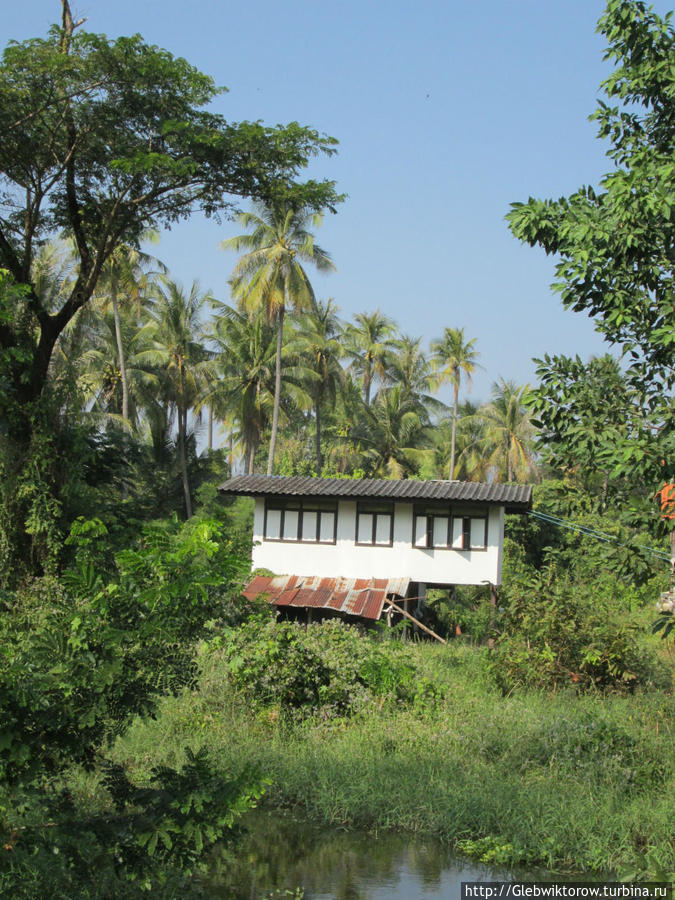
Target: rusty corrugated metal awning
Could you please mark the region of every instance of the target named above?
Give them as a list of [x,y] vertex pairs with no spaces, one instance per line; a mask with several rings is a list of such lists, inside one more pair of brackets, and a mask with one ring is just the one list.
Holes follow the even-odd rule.
[[504,505],[507,512],[526,512],[532,506],[532,489],[530,485],[432,480],[346,479],[294,476],[239,475],[229,479],[218,488],[221,493],[239,495],[260,496],[373,499],[408,501],[447,501]]
[[405,578],[383,579],[325,578],[290,575],[286,576],[254,576],[242,592],[246,598],[252,600],[262,594],[274,606],[289,606],[303,608],[322,608],[374,620],[379,619],[384,604],[388,596],[404,597],[411,579]]

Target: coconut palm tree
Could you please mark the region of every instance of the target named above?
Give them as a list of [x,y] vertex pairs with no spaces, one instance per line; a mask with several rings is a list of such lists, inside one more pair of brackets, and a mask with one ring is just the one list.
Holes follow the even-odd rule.
[[232,439],[242,446],[247,474],[253,474],[255,456],[270,421],[274,406],[275,344],[274,331],[262,314],[252,318],[218,302],[218,313],[208,338],[215,351],[209,373],[209,384],[204,399],[214,411],[215,417],[228,425]]
[[344,381],[344,372],[339,362],[344,352],[339,337],[341,333],[341,324],[337,314],[338,309],[333,300],[329,299],[326,303],[317,302],[310,311],[297,317],[297,328],[289,343],[289,351],[296,354],[316,376],[308,386],[308,390],[312,398],[315,416],[315,444],[317,475],[322,474],[323,462],[321,444],[321,417],[322,405],[333,410],[338,392]]
[[[240,445],[243,450],[247,474],[253,474],[256,453],[270,424],[274,406],[276,347],[275,329],[268,323],[262,311],[253,318],[217,301],[214,305],[217,313],[207,338],[214,350],[213,357],[206,368],[208,384],[201,401],[213,409],[215,417],[229,426],[232,441]],[[305,384],[313,378],[313,373],[303,365],[299,365],[287,344],[282,352],[282,392],[279,416],[280,424],[286,420],[285,407],[289,405],[297,409],[308,409],[312,401]]]
[[480,448],[486,463],[496,481],[524,481],[530,479],[540,480],[534,451],[532,445],[535,430],[531,420],[531,414],[525,403],[529,386],[517,386],[514,382],[501,379],[493,385],[491,402],[479,410],[478,415],[483,424],[483,435],[480,441]]
[[372,385],[376,377],[383,385],[388,382],[396,344],[397,327],[393,320],[382,314],[379,309],[372,313],[361,313],[354,316],[355,322],[348,324],[345,330],[345,343],[347,354],[352,359],[350,370],[362,378],[365,405],[370,406]]
[[269,321],[277,324],[274,403],[267,471],[268,476],[273,470],[278,427],[281,390],[281,364],[285,313],[287,309],[309,310],[315,300],[314,291],[302,263],[311,263],[322,271],[334,270],[334,265],[328,253],[316,244],[309,227],[319,227],[323,217],[305,208],[298,209],[277,204],[258,204],[252,212],[241,213],[238,217],[239,225],[252,231],[223,241],[220,247],[244,254],[237,264],[229,281],[232,295],[248,313],[263,310]]
[[[137,309],[137,319],[140,319],[141,306],[143,297],[147,295],[156,277],[160,274],[166,274],[167,270],[163,263],[137,248],[126,244],[117,247],[104,264],[93,301],[94,305],[104,310],[109,303],[112,309],[117,347],[117,358],[120,374],[122,397],[122,407],[121,411],[124,427],[130,429],[129,412],[129,382],[122,330],[120,304],[126,308],[132,302]],[[148,231],[143,238],[156,241],[156,234]]]
[[[79,375],[78,382],[89,402],[93,401],[93,408],[121,422],[124,429],[138,426],[140,408],[144,406],[149,394],[158,392],[160,380],[146,360],[138,357],[148,349],[147,328],[139,329],[135,319],[131,320],[128,312],[115,316],[113,309],[92,316],[87,332],[88,349],[81,353],[78,362]],[[123,380],[121,358],[125,358]]]
[[205,364],[211,356],[203,344],[201,316],[205,304],[211,299],[208,294],[200,293],[198,282],[194,282],[189,292],[166,277],[162,286],[156,287],[154,307],[150,310],[147,330],[149,348],[136,356],[140,363],[146,363],[162,370],[161,384],[166,402],[175,407],[177,418],[178,446],[187,518],[192,517],[192,505],[187,467],[186,445],[188,413],[199,401],[205,382]]
[[397,343],[397,347],[391,361],[390,376],[393,383],[401,385],[403,393],[407,398],[411,399],[423,420],[429,421],[431,415],[439,416],[447,412],[447,406],[429,393],[433,384],[433,376],[431,364],[429,360],[421,349],[421,338],[414,338],[404,335]]
[[363,454],[364,460],[374,476],[393,478],[400,478],[421,473],[433,463],[433,452],[429,447],[427,428],[410,398],[406,396],[400,384],[379,391],[371,406],[365,407],[366,419],[360,428],[359,441],[366,449]]
[[476,338],[465,341],[463,328],[459,329],[446,328],[442,339],[431,342],[432,361],[436,375],[436,382],[438,386],[448,381],[453,387],[453,408],[450,463],[449,470],[450,479],[455,477],[455,467],[456,436],[459,396],[462,375],[466,376],[469,389],[471,385],[471,376],[479,366],[477,360],[480,354],[474,349]]
[[485,422],[481,415],[479,407],[468,400],[459,405],[457,425],[455,476],[463,480],[487,482],[490,476],[490,467],[484,452]]

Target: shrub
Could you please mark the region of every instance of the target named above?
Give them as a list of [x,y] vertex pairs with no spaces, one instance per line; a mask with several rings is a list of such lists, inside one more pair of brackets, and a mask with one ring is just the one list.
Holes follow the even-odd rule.
[[627,692],[639,685],[668,687],[672,679],[666,668],[658,659],[635,615],[616,607],[606,596],[596,593],[591,584],[574,584],[552,565],[542,572],[523,577],[509,588],[506,598],[506,606],[501,610],[498,625],[499,631],[494,650],[488,657],[488,668],[505,694],[515,687],[548,688],[569,685],[582,689],[596,688]]
[[306,627],[295,623],[257,619],[248,622],[236,629],[229,629],[211,645],[213,650],[223,654],[231,682],[258,706],[276,706],[282,713],[303,716],[318,712],[325,717],[349,714],[374,697],[410,702],[430,695],[429,689],[417,675],[417,669],[412,653],[397,641],[382,641],[364,634],[336,619]]
[[[0,591],[0,838],[6,850],[5,867],[0,874],[0,894],[18,896],[90,897],[102,878],[115,885],[96,896],[124,896],[124,883],[137,881],[148,890],[170,877],[183,882],[204,849],[231,831],[232,824],[262,788],[258,776],[247,772],[237,781],[215,775],[205,754],[189,755],[183,770],[155,769],[152,786],[135,786],[105,756],[111,740],[125,731],[134,717],[154,715],[162,696],[196,684],[195,642],[208,633],[207,622],[219,615],[224,584],[234,591],[242,562],[231,555],[216,523],[193,521],[180,527],[175,524],[145,526],[137,545],[111,556],[105,549],[106,528],[99,522],[77,522],[70,533],[76,562],[58,581],[54,576],[31,580],[15,591]],[[106,775],[107,803],[93,815],[59,787],[75,764]]]

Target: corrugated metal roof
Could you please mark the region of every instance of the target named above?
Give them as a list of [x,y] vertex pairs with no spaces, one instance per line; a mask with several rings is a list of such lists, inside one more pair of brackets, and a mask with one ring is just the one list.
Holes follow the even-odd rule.
[[240,475],[230,479],[220,486],[221,493],[257,496],[264,495],[350,498],[373,498],[409,500],[437,500],[482,503],[504,505],[508,512],[524,512],[530,509],[532,504],[532,486],[522,485],[452,481],[367,479],[345,479],[291,476]]
[[374,620],[379,619],[386,597],[393,595],[404,597],[411,579],[406,578],[384,579],[360,579],[308,577],[291,575],[287,576],[254,576],[242,592],[246,598],[252,600],[262,594],[274,606],[289,606],[303,608],[323,608]]

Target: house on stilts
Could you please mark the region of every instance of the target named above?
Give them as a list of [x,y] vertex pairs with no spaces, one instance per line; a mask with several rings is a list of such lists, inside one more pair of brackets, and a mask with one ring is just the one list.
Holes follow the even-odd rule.
[[[422,611],[427,588],[460,585],[500,585],[501,579],[505,513],[526,513],[532,506],[532,486],[432,480],[339,479],[335,478],[240,475],[225,482],[219,489],[223,495],[243,495],[255,498],[252,562],[254,574],[243,592],[250,600],[262,594],[281,611],[296,618],[300,612],[307,621],[329,615],[376,621],[394,605],[410,614]],[[260,568],[276,575],[255,575]]]

